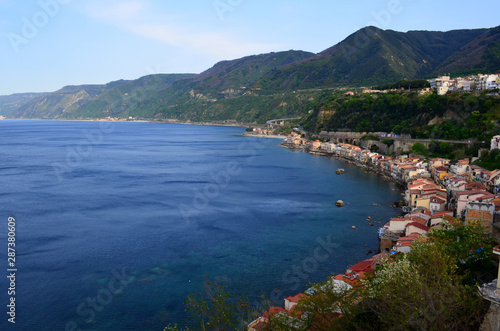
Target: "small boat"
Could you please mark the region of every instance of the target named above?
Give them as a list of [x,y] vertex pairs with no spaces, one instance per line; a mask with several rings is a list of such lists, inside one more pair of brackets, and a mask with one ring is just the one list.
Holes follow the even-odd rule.
[[339,201],[336,201],[335,205],[338,207],[342,207],[344,206],[344,202],[341,200],[337,200]]
[[370,226],[373,226],[373,223],[369,223]]
[[369,221],[373,220],[372,219],[369,215],[366,220]]
[[354,226],[352,226],[352,229],[356,229],[356,227]]
[[336,170],[336,174],[339,175],[344,173],[346,171],[342,168],[340,168]]

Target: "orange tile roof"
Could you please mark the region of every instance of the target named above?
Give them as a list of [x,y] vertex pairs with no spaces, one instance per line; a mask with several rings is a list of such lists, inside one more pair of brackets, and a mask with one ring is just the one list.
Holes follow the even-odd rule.
[[432,218],[438,218],[446,216],[448,216],[452,217],[453,215],[453,211],[440,211],[442,212],[437,212],[432,215]]
[[356,273],[364,272],[370,269],[374,262],[375,261],[365,260],[360,262],[359,262],[356,264],[347,269],[347,271],[350,271]]
[[479,182],[475,181],[470,181],[472,182],[467,182],[466,186],[466,190],[486,190],[487,188],[487,187]]
[[429,220],[431,217],[431,215],[426,214],[418,212],[410,214],[409,218],[412,217],[419,217],[424,219],[425,220]]
[[408,216],[410,217],[406,217],[405,220],[410,221],[412,223],[417,223],[422,225],[426,225],[428,221],[428,220],[425,219],[421,217],[417,216]]
[[289,296],[285,298],[287,300],[294,303],[298,303],[299,300],[306,296],[304,293],[299,293],[294,296]]
[[458,196],[465,195],[469,196],[467,195],[483,194],[485,193],[484,191],[476,190],[467,190],[465,191],[460,191],[455,194]]
[[427,226],[416,222],[412,222],[407,225],[407,227],[413,226],[420,229],[425,231],[429,231],[431,229]]

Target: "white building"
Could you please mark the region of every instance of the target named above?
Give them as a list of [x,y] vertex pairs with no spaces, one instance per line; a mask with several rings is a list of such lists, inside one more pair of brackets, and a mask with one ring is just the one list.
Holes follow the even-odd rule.
[[490,148],[491,150],[496,149],[500,148],[499,147],[500,139],[500,135],[495,135],[497,136],[493,136],[493,138],[491,140],[491,148]]
[[486,81],[486,89],[495,89],[499,88],[499,75],[488,75]]
[[[435,87],[437,90],[437,94],[439,95],[443,95],[447,93],[450,87],[450,77],[448,76],[443,76],[436,78],[434,82]],[[432,86],[432,81],[431,83],[431,88]]]

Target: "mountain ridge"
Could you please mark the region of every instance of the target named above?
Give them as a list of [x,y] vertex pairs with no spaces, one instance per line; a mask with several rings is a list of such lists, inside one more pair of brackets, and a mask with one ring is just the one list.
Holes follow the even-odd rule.
[[488,29],[465,29],[442,32],[438,31],[412,30],[407,32],[380,29],[370,26],[356,31],[340,42],[316,54],[308,52],[293,50],[252,55],[233,60],[221,61],[199,74],[162,74],[145,76],[135,80],[118,80],[106,84],[70,85],[51,93],[0,97],[0,115],[13,118],[82,119],[108,117],[137,117],[160,120],[175,119],[196,121],[231,120],[263,122],[276,116],[301,116],[307,113],[307,103],[329,90],[345,87],[371,86],[403,80],[427,78],[444,73],[464,73],[485,70],[492,72],[500,71],[500,26]]
[[405,33],[391,30],[384,30],[371,26],[359,30],[349,36],[339,43],[327,49],[304,61],[284,67],[280,72],[274,72],[264,76],[258,84],[265,89],[293,89],[310,88],[316,84],[332,87],[346,85],[375,85],[405,79],[416,79],[425,77],[434,72],[440,64],[455,53],[459,51],[460,47],[490,30],[488,29],[473,29],[455,30],[444,32],[412,30]]

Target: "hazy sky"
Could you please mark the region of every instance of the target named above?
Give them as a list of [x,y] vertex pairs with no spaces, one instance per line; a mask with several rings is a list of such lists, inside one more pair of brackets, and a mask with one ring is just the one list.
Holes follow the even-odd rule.
[[54,91],[66,85],[105,83],[120,79],[135,79],[151,73],[199,73],[209,68],[219,61],[233,59],[248,55],[293,49],[319,52],[341,41],[357,30],[368,25],[399,31],[418,30],[446,30],[472,28],[487,28],[500,25],[500,0],[477,1],[407,0],[366,0],[350,1],[314,0],[305,1],[291,0],[135,0],[128,1],[108,0],[0,0],[0,95],[22,92]]

